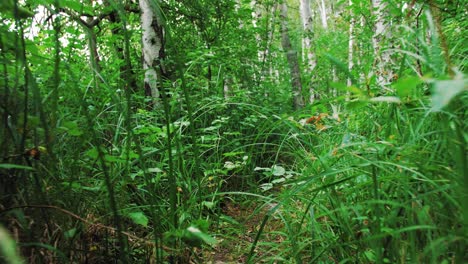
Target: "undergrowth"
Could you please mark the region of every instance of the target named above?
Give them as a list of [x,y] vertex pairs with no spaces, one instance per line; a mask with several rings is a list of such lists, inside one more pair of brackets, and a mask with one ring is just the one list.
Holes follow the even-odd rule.
[[[12,263],[43,263],[408,263],[468,263],[468,209],[466,201],[468,192],[466,103],[465,53],[457,23],[446,25],[458,68],[447,62],[436,24],[428,14],[423,28],[429,33],[403,26],[399,30],[401,38],[392,50],[392,83],[383,87],[379,84],[373,58],[367,54],[351,72],[342,61],[344,54],[334,54],[347,46],[333,31],[318,38],[317,43],[339,45],[341,49],[320,52],[315,77],[321,97],[299,110],[292,110],[289,76],[282,72],[270,80],[256,72],[258,65],[233,60],[226,65],[240,70],[241,81],[224,74],[220,65],[217,79],[212,74],[219,59],[201,49],[189,54],[170,57],[177,73],[160,81],[161,98],[152,100],[127,87],[128,81],[113,70],[124,68],[118,59],[101,72],[81,67],[86,61],[73,54],[79,39],[60,51],[57,26],[45,47],[25,39],[21,20],[0,26],[0,47],[7,46],[5,39],[18,41],[19,48],[15,52],[2,48],[1,103],[0,224],[0,260]],[[187,51],[176,40],[178,30],[166,25],[172,51],[177,54]],[[273,56],[268,63],[279,69],[287,68],[282,60]],[[56,52],[43,60],[36,54],[40,49]],[[219,92],[228,79],[232,85],[228,95]],[[257,59],[258,53],[250,50],[249,54]]]

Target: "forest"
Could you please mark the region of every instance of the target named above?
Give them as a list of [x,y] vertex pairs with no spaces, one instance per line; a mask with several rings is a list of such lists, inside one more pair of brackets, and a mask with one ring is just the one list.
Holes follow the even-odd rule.
[[468,190],[467,127],[468,1],[462,0],[0,0],[0,263],[317,263],[468,263]]

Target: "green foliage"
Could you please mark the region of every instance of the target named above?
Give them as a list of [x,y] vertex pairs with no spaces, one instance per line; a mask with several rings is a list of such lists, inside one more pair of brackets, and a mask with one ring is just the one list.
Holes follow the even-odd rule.
[[18,254],[17,252],[17,248],[15,240],[11,237],[7,230],[2,226],[0,226],[0,259],[3,259],[6,263],[15,264],[19,264],[24,263],[24,262]]
[[0,3],[0,13],[3,15],[7,18],[15,18],[22,19],[29,18],[34,16],[34,13],[29,10],[26,8],[20,6],[16,0],[5,0]]
[[[374,24],[377,18],[369,1],[334,1],[328,29],[323,29],[319,20],[313,20],[312,47],[317,65],[311,73],[304,55],[300,60],[304,97],[308,96],[312,87],[319,98],[299,111],[292,111],[289,67],[280,44],[280,22],[276,1],[224,1],[161,1],[158,12],[164,17],[166,55],[161,62],[163,75],[158,80],[163,95],[158,104],[144,96],[139,6],[133,1],[105,1],[101,6],[82,1],[31,0],[18,7],[17,18],[13,15],[16,1],[10,0],[0,5],[0,74],[0,224],[16,234],[16,246],[8,231],[0,230],[0,247],[4,260],[21,263],[18,252],[33,262],[140,262],[205,263],[212,261],[263,263],[414,263],[463,263],[467,258],[468,234],[467,230],[466,103],[466,15],[452,2],[437,21],[431,12],[431,6],[418,1],[411,11],[402,8],[402,1],[386,1],[389,13],[383,17],[392,36],[381,41],[379,51],[374,51]],[[289,4],[292,46],[301,51],[302,30],[296,1],[285,1]],[[351,21],[355,21],[353,68],[349,67],[349,30]],[[98,49],[86,44],[94,33]],[[317,10],[321,1],[312,1],[312,9]],[[257,12],[256,25],[252,24],[252,12]],[[390,59],[379,65],[385,54]]]

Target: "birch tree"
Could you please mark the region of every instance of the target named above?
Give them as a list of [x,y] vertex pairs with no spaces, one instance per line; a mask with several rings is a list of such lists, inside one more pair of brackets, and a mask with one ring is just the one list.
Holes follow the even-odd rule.
[[321,18],[322,26],[324,29],[328,29],[328,19],[326,10],[326,6],[324,0],[320,0],[319,5],[320,14]]
[[384,39],[388,33],[386,33],[386,26],[384,18],[384,11],[386,7],[386,3],[381,0],[372,0],[372,4],[373,14],[375,18],[374,31],[375,32],[372,38],[372,42],[374,50],[374,57],[375,59],[374,64],[377,69],[377,82],[379,86],[383,86],[387,84],[389,79],[388,76],[392,75],[385,70],[385,66],[390,62],[390,58],[389,53],[382,50]]
[[163,38],[163,29],[161,25],[160,20],[157,15],[151,4],[151,0],[139,0],[139,5],[141,12],[142,41],[143,59],[143,68],[145,72],[144,83],[145,95],[153,98],[153,102],[157,105],[160,94],[158,87],[158,73],[157,68],[160,67],[159,63],[161,59],[160,55],[164,53]]
[[[348,71],[351,72],[353,68],[354,64],[353,59],[354,52],[353,54],[354,40],[354,32],[355,20],[352,14],[351,15],[351,20],[349,26],[349,32],[348,51]],[[351,86],[352,84],[351,78],[349,76],[347,79],[347,86]],[[352,10],[353,1],[351,0],[349,0],[350,11],[351,10]]]
[[[252,0],[250,3],[250,5],[252,9],[252,24],[254,29],[257,29],[258,27],[258,19],[259,19],[261,15],[259,10],[257,10],[257,2],[256,0]],[[255,36],[256,40],[259,45],[258,50],[258,59],[259,61],[263,61],[265,57],[265,55],[261,47],[262,39],[259,33],[256,33]]]
[[[312,49],[311,38],[312,32],[313,34],[312,23],[313,19],[309,0],[300,0],[300,11],[303,29],[304,31],[302,40],[303,56],[304,61],[306,61],[307,65],[307,70],[311,73],[313,72],[316,66],[316,60],[314,52]],[[313,81],[311,79],[309,87],[309,102],[312,104],[315,98],[315,93],[313,85]]]
[[281,42],[283,49],[286,54],[290,70],[291,79],[292,85],[293,101],[293,105],[295,109],[301,109],[304,105],[304,101],[302,97],[302,88],[301,77],[298,59],[297,51],[293,49],[289,35],[289,29],[287,20],[288,14],[288,9],[286,3],[282,3],[284,4],[280,4],[281,20]]

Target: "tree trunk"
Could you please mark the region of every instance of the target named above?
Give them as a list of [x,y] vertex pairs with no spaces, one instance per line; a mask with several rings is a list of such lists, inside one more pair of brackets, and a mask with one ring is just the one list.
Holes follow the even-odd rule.
[[143,64],[143,68],[145,72],[144,84],[145,90],[145,95],[153,98],[153,104],[158,105],[159,103],[160,94],[158,86],[158,80],[160,69],[157,70],[160,66],[161,55],[164,55],[163,38],[163,29],[158,18],[151,5],[152,0],[139,0],[139,4],[141,12],[142,34]]
[[[312,27],[312,22],[313,18],[311,13],[310,2],[309,0],[300,0],[300,11],[302,22],[304,32],[302,42],[303,58],[307,65],[307,70],[311,73],[313,72],[316,66],[316,61],[315,54],[312,49],[311,38],[312,32],[313,34]],[[312,104],[315,98],[314,79],[316,78],[311,77],[309,88],[309,103]]]
[[[349,27],[349,33],[348,52],[348,70],[351,74],[354,64],[353,59],[354,49],[353,51],[354,45],[354,32],[355,20],[353,15],[351,12],[351,19]],[[351,86],[352,82],[350,77],[348,77],[347,80],[347,86]],[[353,5],[352,0],[349,0],[349,5],[351,10],[352,10],[351,6]],[[349,92],[347,92],[346,99],[347,100],[349,100]]]
[[[111,30],[112,33],[115,38],[115,42],[113,44],[116,54],[117,58],[121,61],[120,72],[120,80],[126,82],[126,87],[130,89],[134,92],[137,91],[138,85],[137,86],[136,76],[135,72],[132,66],[130,58],[126,58],[122,36],[123,34],[121,26],[122,21],[118,12],[115,10],[109,14],[109,21],[114,25]],[[109,3],[106,4],[110,5]]]
[[[98,53],[97,44],[97,37],[95,32],[94,31],[94,27],[85,27],[85,29],[88,39],[88,45],[90,57],[90,61],[91,67],[95,72],[96,74],[100,74],[101,70],[100,62],[100,58]],[[92,22],[92,18],[88,18],[88,23]]]
[[319,11],[320,10],[322,26],[325,29],[329,28],[328,27],[328,19],[326,10],[326,6],[324,0],[320,0],[322,1],[318,4],[320,5]]
[[372,39],[374,51],[374,57],[375,59],[374,64],[376,67],[377,82],[380,87],[387,85],[390,79],[391,73],[386,71],[386,65],[388,65],[390,61],[390,57],[388,52],[382,52],[383,41],[387,36],[388,32],[385,31],[386,26],[384,20],[384,11],[387,5],[381,0],[372,0],[372,7],[375,18],[374,30],[375,32]]
[[[257,22],[261,15],[259,10],[257,10],[257,1],[255,0],[250,1],[250,5],[252,9],[252,25],[255,29],[258,27]],[[260,62],[264,62],[265,57],[262,49],[263,47],[262,43],[262,39],[259,33],[255,33],[255,38],[258,45],[257,47],[257,51],[258,61]],[[255,72],[254,75],[254,79],[257,84],[259,79],[263,79],[265,77],[260,74],[260,78],[257,77]]]
[[281,17],[282,20],[281,25],[282,45],[283,49],[286,54],[288,63],[289,64],[292,84],[293,101],[293,105],[295,109],[301,109],[304,105],[304,101],[302,95],[302,88],[301,77],[298,59],[297,52],[292,47],[289,35],[289,30],[287,20],[287,11],[288,13],[287,5],[284,3],[280,5]]

